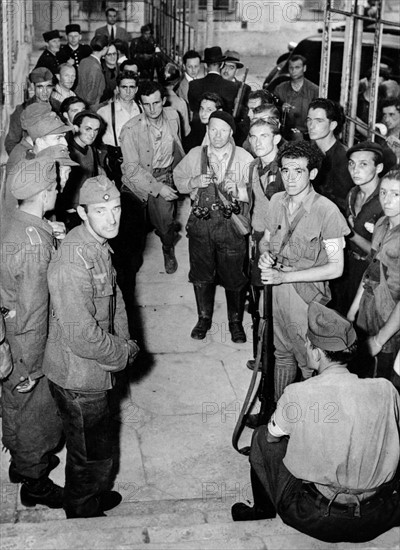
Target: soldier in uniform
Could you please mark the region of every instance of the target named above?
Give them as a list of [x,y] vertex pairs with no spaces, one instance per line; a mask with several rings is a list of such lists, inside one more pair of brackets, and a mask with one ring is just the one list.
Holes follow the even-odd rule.
[[19,204],[7,226],[1,239],[0,286],[1,303],[5,310],[6,335],[10,346],[13,362],[13,371],[3,383],[2,409],[3,445],[11,452],[11,462],[9,470],[10,482],[21,483],[21,501],[26,507],[41,504],[54,508],[61,508],[63,491],[48,478],[49,471],[58,465],[59,460],[53,453],[61,438],[62,426],[49,390],[47,379],[43,377],[42,365],[47,336],[49,297],[47,279],[47,271],[54,245],[52,225],[42,217],[54,208],[57,193],[56,168],[54,161],[47,157],[20,162],[14,174],[11,189]]
[[82,38],[80,24],[70,24],[65,27],[65,32],[67,39],[67,44],[62,46],[58,55],[59,61],[62,64],[67,62],[75,67],[76,71],[78,71],[78,67],[81,61],[92,53],[92,50],[90,46],[85,44],[81,44],[80,42]]
[[53,75],[57,73],[57,69],[60,63],[60,60],[58,55],[60,50],[60,41],[61,37],[58,30],[54,30],[43,33],[43,38],[46,43],[46,48],[43,52],[39,58],[37,62],[36,67],[45,67],[49,69],[53,74]]
[[[69,232],[50,264],[48,276],[52,313],[50,323],[50,333],[45,352],[44,369],[63,424],[67,449],[66,477],[63,507],[68,518],[104,516],[104,511],[117,506],[121,500],[119,493],[108,491],[113,466],[108,393],[113,383],[113,373],[123,370],[136,356],[138,349],[137,344],[129,338],[126,313],[121,294],[117,286],[108,241],[118,234],[121,210],[120,194],[114,183],[104,176],[86,179],[80,191],[78,213],[84,223]],[[72,333],[68,327],[74,327]]]

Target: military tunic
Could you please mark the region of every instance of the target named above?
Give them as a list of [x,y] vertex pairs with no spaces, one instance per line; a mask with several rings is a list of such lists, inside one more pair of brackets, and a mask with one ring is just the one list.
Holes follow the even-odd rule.
[[[10,310],[5,319],[7,338],[10,345],[14,367],[13,371],[7,380],[3,382],[3,444],[10,452],[19,474],[36,479],[47,473],[48,455],[58,444],[61,434],[61,424],[49,391],[47,380],[43,378],[42,365],[47,336],[49,294],[47,280],[47,271],[53,248],[52,230],[48,222],[20,210],[16,210],[10,221],[7,229],[2,236],[1,246],[0,277],[1,281],[0,296],[2,306]],[[37,384],[29,393],[20,393],[14,388],[29,376],[33,380],[38,380]]]

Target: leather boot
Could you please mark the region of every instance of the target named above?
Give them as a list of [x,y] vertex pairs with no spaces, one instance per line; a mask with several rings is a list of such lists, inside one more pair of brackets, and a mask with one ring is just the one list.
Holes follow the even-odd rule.
[[174,250],[174,246],[166,247],[163,244],[162,248],[164,257],[164,260],[165,270],[167,274],[171,274],[175,273],[178,267],[178,264],[175,255]]
[[[17,471],[15,463],[12,460],[9,467],[9,478],[11,483],[23,483],[26,478]],[[60,459],[55,455],[49,455],[49,462],[46,474],[48,474],[60,464]]]
[[199,284],[194,286],[194,290],[196,299],[198,314],[198,321],[191,333],[191,337],[194,339],[201,340],[205,338],[207,331],[211,328],[214,304],[215,284]]
[[50,508],[63,508],[63,488],[62,488],[55,484],[47,477],[42,477],[38,479],[25,478],[23,485],[22,485],[20,494],[21,502],[24,506],[33,507],[37,504],[48,506]]
[[249,521],[276,518],[276,510],[271,500],[266,492],[253,468],[251,466],[250,476],[254,502],[254,506],[251,507],[243,503],[237,503],[232,506],[231,511],[233,521]]
[[242,324],[246,294],[246,289],[242,289],[238,291],[225,290],[227,304],[229,327],[231,338],[234,343],[246,343],[246,335]]

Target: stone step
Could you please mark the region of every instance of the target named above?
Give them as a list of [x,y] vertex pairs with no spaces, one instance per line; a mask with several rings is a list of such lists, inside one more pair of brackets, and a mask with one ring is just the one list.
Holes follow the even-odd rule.
[[[20,512],[16,523],[3,524],[0,528],[1,544],[2,550],[29,548],[29,550],[77,550],[90,548],[94,550],[129,549],[144,548],[148,550],[156,549],[173,550],[250,550],[281,550],[289,548],[304,549],[326,549],[353,550],[356,545],[347,543],[333,544],[324,543],[296,531],[282,522],[279,518],[263,521],[233,523],[230,517],[230,504],[219,499],[195,499],[191,500],[171,500],[124,503],[103,518],[65,520],[62,511],[47,509],[39,506],[34,509],[26,509]],[[358,544],[359,548],[399,548],[400,529],[393,529],[370,543]]]

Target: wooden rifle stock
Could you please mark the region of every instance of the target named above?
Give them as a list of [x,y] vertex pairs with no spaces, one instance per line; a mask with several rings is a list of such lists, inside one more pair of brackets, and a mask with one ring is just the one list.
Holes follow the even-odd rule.
[[239,88],[237,95],[235,99],[233,114],[233,116],[235,119],[238,115],[241,105],[243,99],[244,89],[245,84],[247,77],[249,69],[247,68],[246,67],[244,76]]
[[[248,455],[250,451],[250,446],[239,448],[239,441],[247,420],[258,398],[261,403],[260,411],[257,416],[257,425],[266,424],[273,412],[275,406],[274,399],[274,359],[273,336],[272,297],[272,285],[264,285],[263,294],[263,309],[259,324],[258,332],[257,353],[252,378],[236,425],[232,437],[232,446],[241,454]],[[261,372],[261,378],[256,392],[254,392],[258,372]]]

